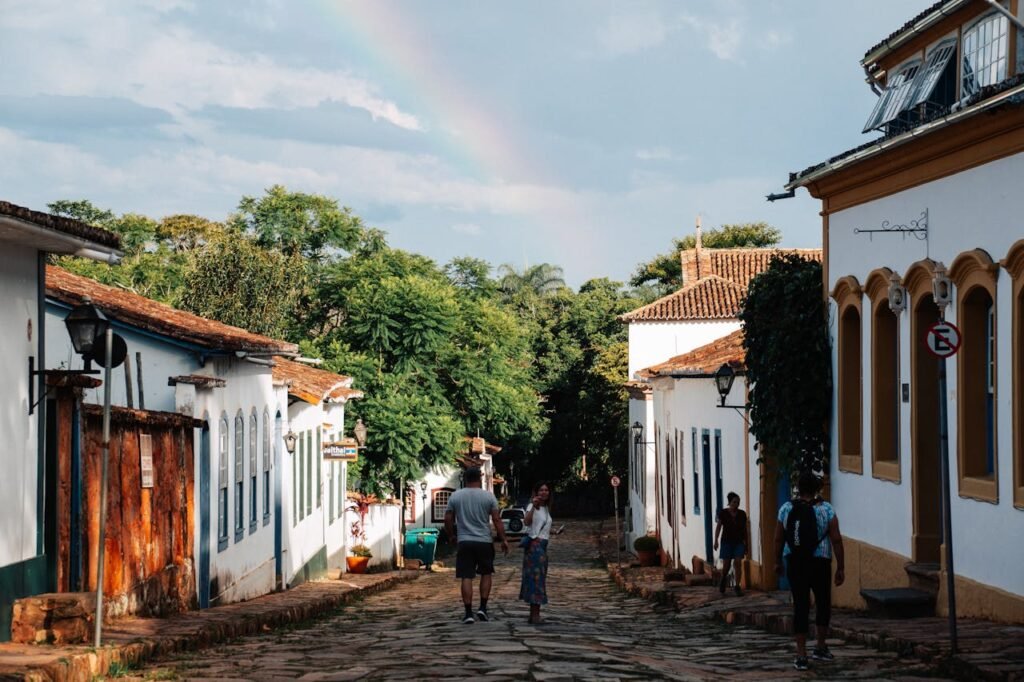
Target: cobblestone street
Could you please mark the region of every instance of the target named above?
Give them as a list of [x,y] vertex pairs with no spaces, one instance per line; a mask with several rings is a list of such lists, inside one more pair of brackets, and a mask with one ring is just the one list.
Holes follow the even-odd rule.
[[548,623],[539,627],[527,624],[527,606],[516,600],[519,588],[518,551],[500,561],[490,605],[492,620],[464,626],[453,572],[446,568],[384,593],[373,595],[307,627],[274,631],[262,636],[244,638],[223,646],[168,659],[135,674],[144,678],[355,680],[464,679],[512,680],[633,679],[913,679],[936,676],[936,671],[917,661],[838,642],[834,642],[835,663],[813,664],[811,672],[799,673],[792,669],[792,647],[789,639],[750,628],[732,627],[696,614],[662,610],[639,598],[627,596],[614,585],[597,556],[595,537],[598,523],[572,521],[551,544]]

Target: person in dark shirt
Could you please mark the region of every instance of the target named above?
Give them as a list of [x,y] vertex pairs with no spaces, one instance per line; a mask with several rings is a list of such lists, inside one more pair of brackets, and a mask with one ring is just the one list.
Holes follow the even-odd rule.
[[730,570],[734,562],[736,567],[735,592],[737,596],[742,596],[739,572],[740,562],[746,554],[747,534],[747,516],[745,512],[739,509],[740,497],[734,491],[727,494],[728,506],[718,512],[717,523],[715,534],[714,549],[719,550],[719,541],[721,537],[721,549],[720,556],[724,562],[719,590],[724,595]]

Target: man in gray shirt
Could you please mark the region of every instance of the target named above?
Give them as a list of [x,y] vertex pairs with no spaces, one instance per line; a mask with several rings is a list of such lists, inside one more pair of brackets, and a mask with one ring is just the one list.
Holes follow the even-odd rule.
[[[471,467],[464,472],[463,479],[465,487],[453,493],[450,497],[445,515],[445,527],[448,537],[454,541],[456,524],[458,529],[456,564],[456,578],[461,580],[461,593],[465,611],[463,622],[467,624],[488,620],[487,603],[493,580],[495,551],[489,524],[493,523],[505,555],[510,551],[500,517],[497,500],[491,492],[482,489],[482,472],[478,467]],[[480,577],[480,605],[475,618],[472,609],[473,581],[478,573]]]

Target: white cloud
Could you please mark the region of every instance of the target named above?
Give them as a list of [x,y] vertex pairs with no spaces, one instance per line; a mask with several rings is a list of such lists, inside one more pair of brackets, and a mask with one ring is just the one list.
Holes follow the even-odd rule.
[[597,36],[600,43],[607,52],[613,55],[629,54],[656,47],[664,43],[670,32],[670,26],[658,15],[654,13],[619,14],[608,18],[605,24],[598,29]]
[[695,33],[703,36],[706,47],[718,58],[725,61],[739,61],[739,52],[744,40],[745,32],[743,26],[743,20],[734,16],[722,19],[712,19],[690,15],[682,15],[679,19],[681,25],[689,26]]
[[[165,109],[180,118],[206,106],[253,108],[272,107],[290,109],[337,101],[369,112],[373,117],[413,131],[424,128],[419,119],[379,93],[375,85],[345,70],[284,65],[264,54],[238,52],[206,40],[182,24],[173,23],[163,14],[146,10],[127,12],[119,3],[60,3],[59,9],[45,3],[20,2],[0,14],[0,26],[8,36],[0,52],[4,62],[16,58],[19,68],[0,73],[0,90],[19,95],[46,94],[122,97],[143,105]],[[164,3],[172,7],[183,3]]]
[[451,229],[455,232],[462,234],[473,236],[479,236],[482,232],[480,225],[473,223],[459,223],[452,225]]
[[687,156],[674,153],[670,148],[663,146],[656,146],[654,147],[637,149],[635,153],[635,158],[644,161],[678,161],[687,160]]

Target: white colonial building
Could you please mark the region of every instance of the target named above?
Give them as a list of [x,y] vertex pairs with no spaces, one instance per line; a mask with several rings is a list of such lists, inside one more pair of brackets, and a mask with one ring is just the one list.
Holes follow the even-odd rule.
[[[117,235],[74,220],[41,213],[0,201],[0,290],[4,291],[0,305],[0,368],[0,430],[4,445],[0,453],[0,499],[6,501],[0,514],[0,642],[10,638],[11,605],[18,598],[55,589],[53,563],[57,557],[55,506],[56,482],[53,464],[46,464],[46,400],[41,400],[47,389],[45,376],[37,372],[57,367],[46,354],[45,303],[45,266],[47,254],[72,254],[107,262],[117,261],[120,241]],[[67,340],[69,335],[63,326],[50,332]]]
[[[959,327],[963,345],[947,362],[953,549],[959,614],[1024,623],[1024,544],[1024,407],[1024,221],[1018,199],[1024,171],[1024,44],[1020,23],[985,0],[945,0],[930,7],[869,51],[861,62],[880,97],[864,129],[881,131],[884,136],[792,176],[788,189],[804,188],[822,201],[825,291],[829,298],[835,378],[830,492],[847,540],[846,583],[835,599],[842,606],[864,606],[861,590],[917,585],[937,590],[946,583],[941,513],[938,361],[925,347],[926,332],[942,313]],[[937,306],[934,285],[951,277],[949,307]],[[946,595],[938,593],[937,609],[944,613]],[[1020,15],[1021,2],[1008,3]]]

